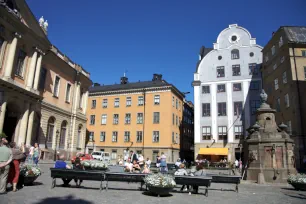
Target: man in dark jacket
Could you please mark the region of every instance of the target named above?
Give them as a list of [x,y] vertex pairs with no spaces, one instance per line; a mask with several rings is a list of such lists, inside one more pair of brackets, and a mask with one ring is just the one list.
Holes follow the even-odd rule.
[[138,159],[137,156],[131,149],[130,154],[131,162],[132,164],[135,160],[137,163]]

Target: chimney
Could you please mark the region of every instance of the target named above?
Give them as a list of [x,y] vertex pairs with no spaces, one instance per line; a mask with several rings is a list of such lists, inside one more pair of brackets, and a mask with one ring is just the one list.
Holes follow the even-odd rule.
[[94,83],[94,87],[97,87],[101,85],[98,83]]
[[127,84],[128,82],[128,78],[126,76],[122,76],[124,77],[121,77],[120,82],[120,84]]
[[162,75],[160,74],[153,74],[153,78],[152,81],[161,81],[162,79]]

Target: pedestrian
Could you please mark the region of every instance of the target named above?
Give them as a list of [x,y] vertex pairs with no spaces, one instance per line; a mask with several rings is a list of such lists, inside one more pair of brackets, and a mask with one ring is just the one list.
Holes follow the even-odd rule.
[[240,158],[239,163],[239,171],[241,174],[242,170],[242,160]]
[[235,161],[235,168],[238,169],[239,167],[239,163],[237,159]]
[[37,143],[34,144],[33,153],[33,161],[35,164],[36,165],[37,165],[39,161],[41,156],[41,152],[39,146],[39,144]]
[[175,164],[177,170],[180,166],[181,164],[181,159],[179,159],[181,158],[177,159],[176,163]]
[[[81,161],[79,157],[78,156],[75,160],[73,167],[73,169],[80,170],[85,170],[84,166],[81,164]],[[74,179],[75,182],[77,187],[80,187],[82,182],[84,181],[79,179]]]
[[144,165],[144,158],[141,153],[140,155],[139,153],[138,162],[138,163],[141,169],[143,169]]
[[163,152],[160,158],[160,169],[161,173],[167,173],[168,171],[167,166],[166,157],[164,153]]
[[[187,176],[188,174],[185,168],[185,166],[182,162],[179,166],[179,169],[173,174],[176,176]],[[186,185],[182,185],[181,189],[179,190],[184,191],[182,190],[186,191],[189,190],[189,186],[188,184],[186,188],[185,187]]]
[[134,163],[135,160],[137,163],[138,159],[137,156],[131,149],[130,154],[131,163]]
[[10,142],[9,146],[10,146],[12,152],[13,158],[12,156],[12,161],[10,165],[9,176],[8,174],[8,179],[7,183],[10,183],[13,187],[13,192],[16,192],[17,190],[17,186],[19,179],[20,170],[19,165],[20,167],[20,161],[25,158],[24,151],[25,153],[25,150],[24,145],[21,145],[21,149],[18,149],[15,142]]
[[0,145],[0,195],[2,194],[6,194],[7,181],[9,172],[10,165],[9,164],[11,163],[13,156],[11,149],[7,147],[8,142],[6,139],[6,135],[5,137],[2,133],[0,140],[1,138]]
[[149,169],[151,166],[151,161],[148,157],[145,163]]

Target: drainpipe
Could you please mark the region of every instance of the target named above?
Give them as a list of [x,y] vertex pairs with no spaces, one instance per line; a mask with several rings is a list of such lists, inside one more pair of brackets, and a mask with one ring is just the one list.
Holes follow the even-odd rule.
[[146,108],[145,110],[146,104],[146,93],[145,89],[143,89],[143,93],[144,99],[143,97],[144,102],[144,106],[143,121],[143,135],[142,136],[143,146],[142,150],[143,148],[142,154],[145,159],[144,149],[144,145],[145,131],[145,114]]
[[[293,54],[294,64],[295,68],[296,82],[298,94],[298,104],[300,111],[301,130],[302,134],[302,140],[304,152],[304,155],[306,151],[305,146],[304,130],[304,126],[302,125],[304,125],[303,114],[303,107],[301,105],[302,103],[301,102],[300,89],[298,79],[297,69],[296,60],[295,51],[294,47],[295,48],[294,44],[292,44]],[[299,160],[301,167],[302,165],[301,159],[300,157],[300,162]]]

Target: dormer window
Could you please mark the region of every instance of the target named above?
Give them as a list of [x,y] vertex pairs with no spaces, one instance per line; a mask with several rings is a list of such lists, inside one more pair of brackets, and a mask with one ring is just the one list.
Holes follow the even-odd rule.
[[274,45],[271,49],[272,57],[275,53],[275,47]]
[[282,37],[280,37],[279,42],[279,47],[281,47],[283,45],[283,41]]
[[237,49],[235,49],[231,51],[231,59],[239,59],[239,50]]

